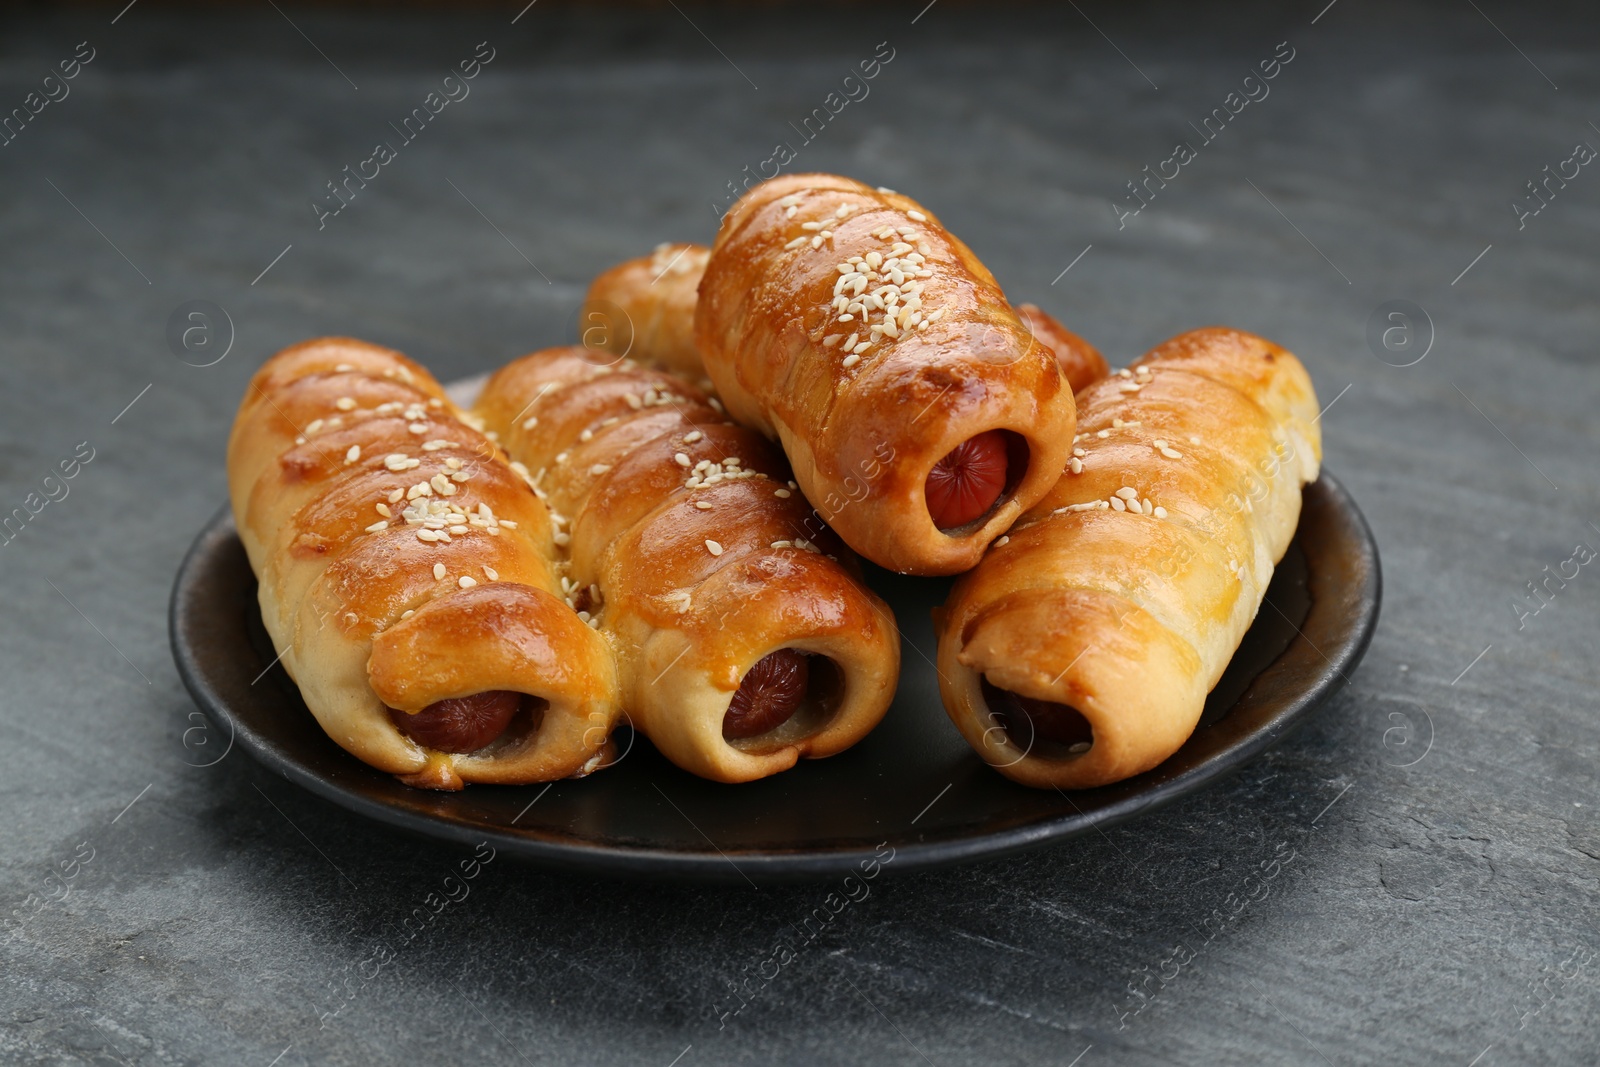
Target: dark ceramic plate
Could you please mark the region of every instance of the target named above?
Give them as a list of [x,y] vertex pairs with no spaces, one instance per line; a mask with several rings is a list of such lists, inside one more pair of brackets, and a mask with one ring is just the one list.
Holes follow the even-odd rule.
[[351,757],[324,735],[275,657],[259,619],[255,580],[226,508],[201,532],[178,572],[169,617],[176,667],[217,733],[213,750],[241,748],[269,769],[350,811],[417,833],[467,844],[488,840],[495,848],[543,865],[617,875],[718,880],[843,876],[885,845],[893,849],[892,870],[926,868],[1017,852],[1125,819],[1199,790],[1277,743],[1348,679],[1364,653],[1376,624],[1382,587],[1376,545],[1356,506],[1328,474],[1307,489],[1299,529],[1237,654],[1208,701],[1200,726],[1181,750],[1153,771],[1110,787],[1067,794],[1017,786],[984,764],[964,743],[942,709],[932,657],[935,646],[930,613],[946,596],[951,579],[911,579],[869,567],[868,581],[893,608],[903,632],[902,676],[895,701],[882,725],[852,750],[755,783],[730,786],[702,780],[672,766],[645,741],[622,729],[617,764],[587,779],[521,787],[475,785],[455,794],[414,790]]

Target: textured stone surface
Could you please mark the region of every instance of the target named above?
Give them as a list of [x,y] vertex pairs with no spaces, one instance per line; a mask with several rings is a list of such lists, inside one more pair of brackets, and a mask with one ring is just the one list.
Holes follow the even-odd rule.
[[[0,778],[5,817],[0,824],[0,1059],[8,1063],[600,1063],[1064,1063],[1336,1063],[1590,1063],[1600,1039],[1596,691],[1600,572],[1586,566],[1518,629],[1524,585],[1600,539],[1595,404],[1600,172],[1586,165],[1520,233],[1509,202],[1581,140],[1600,147],[1596,21],[1578,6],[1315,3],[1280,8],[1083,5],[1058,12],[836,8],[771,16],[687,8],[675,10],[587,16],[544,5],[443,16],[333,14],[246,6],[238,17],[138,6],[0,17],[0,106],[13,107],[85,38],[96,58],[0,155],[0,510],[10,511],[85,440],[94,458],[0,554]],[[1017,297],[1037,300],[1123,362],[1180,329],[1220,321],[1267,334],[1302,355],[1324,397],[1328,463],[1361,502],[1383,549],[1388,592],[1377,640],[1355,681],[1309,728],[1226,784],[1139,821],[1021,858],[880,882],[719,1030],[728,982],[760,964],[830,887],[700,888],[580,881],[495,862],[414,940],[395,932],[463,855],[359,821],[260,774],[237,753],[204,769],[165,636],[168,583],[192,534],[224,499],[223,448],[231,413],[251,368],[282,344],[330,331],[399,346],[452,378],[570,335],[583,285],[602,267],[666,239],[708,238],[725,183],[758,161],[885,39],[895,58],[796,160],[911,191],[939,211]],[[482,39],[498,51],[484,74],[320,233],[307,202],[346,164],[355,164]],[[193,298],[221,304],[238,332],[228,358],[202,369],[174,359],[163,337],[169,312]],[[1391,298],[1422,304],[1438,333],[1423,362],[1399,369],[1368,350],[1368,317]],[[1190,129],[1287,38],[1295,58],[1212,144]],[[1120,231],[1108,203],[1183,138],[1198,156]],[[1178,972],[1137,1016],[1127,984]]]

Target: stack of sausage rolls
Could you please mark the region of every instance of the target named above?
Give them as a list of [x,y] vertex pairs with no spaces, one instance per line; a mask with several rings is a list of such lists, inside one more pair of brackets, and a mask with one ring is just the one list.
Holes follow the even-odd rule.
[[899,675],[899,636],[890,608],[866,586],[856,555],[901,574],[961,575],[936,618],[940,691],[952,722],[980,757],[1020,784],[1061,789],[1100,786],[1153,768],[1182,746],[1254,616],[1297,525],[1303,486],[1318,476],[1317,399],[1295,356],[1258,336],[1214,327],[1173,338],[1115,375],[1097,350],[1032,304],[1012,305],[974,254],[912,198],[834,175],[787,175],[754,188],[727,214],[712,245],[666,244],[597,277],[580,312],[580,345],[536,351],[495,372],[470,412],[457,409],[425,370],[398,353],[342,338],[306,342],[269,359],[247,388],[229,447],[235,521],[257,575],[266,631],[328,736],[365,762],[423,788],[544,781],[602,770],[617,726],[628,723],[681,768],[720,782],[749,782],[849,748],[885,716]]

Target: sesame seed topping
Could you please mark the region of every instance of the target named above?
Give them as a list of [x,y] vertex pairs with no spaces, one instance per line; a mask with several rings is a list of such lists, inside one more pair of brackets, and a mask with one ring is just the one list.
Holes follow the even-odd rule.
[[414,609],[409,609],[403,613],[400,618],[404,620],[410,617],[415,613]]
[[1194,445],[1200,445],[1202,440],[1197,436],[1189,436],[1189,442]]
[[774,491],[774,496],[779,498],[786,499],[791,497],[791,492],[787,489],[780,488]]
[[641,410],[643,406],[643,402],[639,396],[630,393],[624,395],[624,400],[632,410]]
[[779,540],[771,543],[770,547],[775,549],[788,548],[792,547],[793,542],[789,540]]
[[320,430],[323,426],[324,420],[319,418],[314,420],[306,426],[306,434],[314,434]]
[[537,416],[531,416],[523,421],[521,424],[521,428],[525,430],[530,430],[536,427],[539,421]]
[[446,566],[442,563],[436,563],[433,567],[432,571],[433,575],[436,580],[442,580],[446,574]]
[[1008,543],[1009,543],[1010,539],[1009,535],[1005,535],[994,541],[994,547],[1002,547]]
[[404,489],[395,489],[389,493],[387,499],[389,503],[396,503],[404,498]]
[[695,430],[688,434],[683,439],[684,443],[691,444],[696,442],[702,439],[704,435],[701,431]]
[[1127,510],[1127,505],[1121,497],[1112,497],[1109,501],[1111,507],[1117,511],[1122,512]]
[[580,433],[579,438],[580,442],[589,442],[594,437],[593,431],[589,429],[585,429]]
[[386,518],[392,517],[392,512],[388,505],[383,502],[378,502],[375,506],[378,513]]
[[352,445],[347,451],[345,457],[345,464],[351,464],[359,460],[361,453],[361,449],[359,445]]
[[1124,486],[1116,491],[1116,496],[1121,498],[1126,501],[1136,500],[1138,496],[1137,490],[1131,487]]
[[[564,531],[558,531],[553,534],[552,541],[559,546],[565,546],[570,544],[571,538],[570,534]],[[502,522],[502,525],[509,526],[512,524]]]
[[1072,754],[1080,754],[1087,751],[1092,747],[1090,742],[1080,741],[1069,746],[1068,751]]
[[423,422],[413,422],[408,425],[409,432],[420,435],[426,433],[429,427],[427,423]]
[[589,472],[591,476],[599,476],[605,474],[612,468],[609,464],[597,464],[592,465]]
[[853,352],[842,361],[842,367],[848,368],[853,366],[860,361],[861,357],[859,354]]
[[380,520],[365,528],[365,532],[372,533],[382,532],[388,528],[388,522],[385,520]]
[[387,469],[398,472],[407,469],[409,462],[409,458],[405,454],[397,453],[386,455],[384,462]]
[[1074,457],[1069,462],[1069,468],[1072,474],[1081,474],[1084,468],[1083,462],[1080,458]]
[[724,551],[723,547],[718,541],[707,539],[704,543],[708,551],[714,556],[720,556]]
[[1159,519],[1164,519],[1167,517],[1168,513],[1164,507],[1156,506],[1153,510],[1153,516]]
[[345,396],[337,399],[334,406],[339,410],[348,412],[355,409],[356,405],[356,401],[351,397]]
[[690,458],[684,452],[677,452],[673,457],[675,462],[681,467],[687,468],[691,466]]
[[1169,459],[1182,459],[1182,454],[1169,447],[1164,447],[1159,449],[1161,455]]
[[702,500],[696,501],[694,505],[698,510],[711,510],[713,506],[710,502]]
[[477,584],[477,580],[469,576],[463,575],[458,578],[457,583],[459,588],[464,589],[474,588]]
[[486,577],[491,581],[499,581],[499,574],[494,568],[487,565],[483,565],[482,570]]

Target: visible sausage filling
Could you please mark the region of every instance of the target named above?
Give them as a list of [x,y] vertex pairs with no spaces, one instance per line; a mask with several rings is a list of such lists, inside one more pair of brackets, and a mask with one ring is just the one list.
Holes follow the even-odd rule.
[[414,714],[389,708],[390,718],[401,732],[423,746],[443,752],[469,753],[485,747],[501,737],[525,701],[531,704],[534,699],[513,691],[497,690],[433,702]]
[[1069,751],[1082,752],[1092,746],[1094,738],[1092,725],[1082,713],[1068,705],[1020,695],[997,687],[985,680],[982,688],[985,701],[1013,742],[1024,748],[1030,748],[1036,739],[1067,747]]
[[759,736],[783,724],[799,709],[806,695],[810,676],[809,655],[786,647],[769,654],[758,661],[747,673],[733,697],[724,719],[723,735],[728,741]]
[[988,513],[1007,491],[1014,488],[1026,466],[1026,444],[1018,434],[1002,430],[988,430],[962,442],[936,463],[925,481],[925,498],[930,515],[938,529],[947,530],[973,522]]

